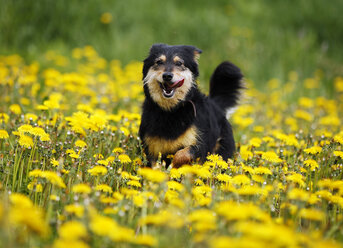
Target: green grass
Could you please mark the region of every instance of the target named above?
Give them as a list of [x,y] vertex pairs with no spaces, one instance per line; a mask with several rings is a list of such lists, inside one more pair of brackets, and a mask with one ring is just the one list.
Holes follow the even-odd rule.
[[[301,79],[312,76],[316,69],[322,70],[328,86],[328,90],[332,92],[331,79],[343,73],[343,57],[340,52],[343,48],[343,22],[340,11],[343,7],[343,2],[338,0],[326,2],[319,0],[308,1],[304,0],[296,1],[222,1],[183,1],[179,0],[169,1],[148,0],[106,1],[91,1],[45,0],[38,2],[30,0],[0,0],[0,29],[2,33],[0,37],[0,53],[10,53],[19,52],[30,60],[38,59],[44,51],[52,49],[68,54],[72,48],[92,45],[105,59],[119,59],[125,64],[133,60],[142,61],[147,54],[150,46],[154,43],[160,42],[172,44],[192,44],[203,50],[200,66],[201,75],[200,79],[206,89],[208,79],[216,65],[223,60],[230,60],[239,65],[247,78],[251,79],[262,89],[266,80],[275,77],[279,78],[282,82],[286,82],[290,71],[297,71]],[[112,23],[106,24],[100,23],[100,16],[107,11],[113,16]]]

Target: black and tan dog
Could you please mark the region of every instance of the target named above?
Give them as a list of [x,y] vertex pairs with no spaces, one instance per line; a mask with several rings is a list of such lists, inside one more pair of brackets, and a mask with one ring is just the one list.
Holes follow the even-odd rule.
[[162,158],[169,165],[171,161],[168,155],[174,155],[172,163],[174,168],[198,159],[203,162],[209,153],[215,153],[221,155],[225,160],[233,155],[235,145],[231,126],[226,118],[226,111],[236,105],[239,97],[239,91],[243,88],[242,81],[243,76],[239,68],[229,62],[224,62],[217,67],[211,78],[209,96],[206,96],[198,90],[196,79],[199,75],[198,66],[198,60],[201,50],[191,46],[171,46],[164,44],[156,44],[151,47],[149,56],[144,60],[143,75],[145,98],[139,133],[146,154],[149,162],[148,166],[153,166],[161,152]]

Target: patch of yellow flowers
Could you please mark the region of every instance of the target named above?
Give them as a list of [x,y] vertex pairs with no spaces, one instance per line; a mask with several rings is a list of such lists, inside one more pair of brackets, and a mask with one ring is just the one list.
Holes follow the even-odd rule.
[[161,169],[144,168],[145,160],[137,133],[140,121],[140,105],[143,99],[141,76],[142,62],[133,62],[123,67],[116,59],[109,62],[100,57],[91,46],[74,49],[70,58],[53,51],[46,52],[45,61],[28,64],[18,55],[0,56],[0,191],[0,246],[16,247],[214,247],[341,247],[343,236],[343,133],[341,129],[343,112],[343,79],[338,77],[332,82],[336,92],[329,99],[320,94],[323,85],[319,73],[301,82],[296,72],[291,72],[288,81],[283,84],[277,78],[267,82],[268,91],[264,93],[255,89],[252,82],[248,82],[246,97],[231,119],[237,140],[238,151],[233,159],[226,161],[216,154],[210,154],[204,164],[185,165],[178,169],[164,167],[163,161],[158,162]]

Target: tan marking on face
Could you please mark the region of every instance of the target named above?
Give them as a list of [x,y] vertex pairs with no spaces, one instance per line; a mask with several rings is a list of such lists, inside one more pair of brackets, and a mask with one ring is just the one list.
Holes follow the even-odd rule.
[[183,61],[179,56],[175,56],[173,59],[173,61],[174,63],[179,61],[183,63]]
[[197,141],[198,141],[199,133],[198,129],[197,129],[194,125],[189,128],[181,135],[176,139],[172,140],[167,139],[159,137],[154,137],[148,136],[144,138],[144,140],[148,147],[148,149],[151,155],[155,157],[158,157],[159,153],[166,154],[173,154],[179,149],[183,147],[187,147],[192,145],[196,145]]
[[164,63],[166,60],[166,56],[164,55],[162,55],[158,58],[161,59]]
[[187,94],[193,86],[193,78],[192,73],[187,67],[184,71],[177,70],[173,70],[174,75],[173,80],[175,82],[184,79],[184,83],[180,88],[175,88],[175,92],[173,97],[167,98],[163,96],[163,92],[160,86],[159,82],[163,82],[162,75],[165,72],[162,70],[155,70],[151,68],[144,79],[144,84],[147,84],[150,94],[153,100],[163,109],[168,111],[175,107],[179,102],[184,100]]

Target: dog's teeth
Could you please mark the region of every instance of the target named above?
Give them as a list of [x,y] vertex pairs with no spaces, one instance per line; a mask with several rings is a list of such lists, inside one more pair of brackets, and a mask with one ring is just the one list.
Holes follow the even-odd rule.
[[163,94],[165,97],[169,97],[168,98],[173,96],[174,94],[174,89],[170,90],[167,90],[163,89]]

